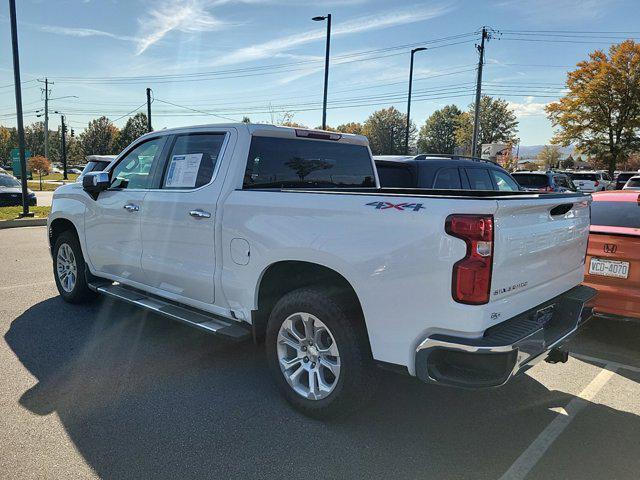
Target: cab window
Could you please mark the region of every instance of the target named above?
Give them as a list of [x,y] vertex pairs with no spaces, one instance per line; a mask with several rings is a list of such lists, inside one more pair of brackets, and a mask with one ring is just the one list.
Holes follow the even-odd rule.
[[118,189],[144,189],[151,188],[151,175],[152,169],[157,163],[162,151],[165,141],[165,137],[161,137],[144,142],[137,146],[126,155],[113,169],[111,175],[111,188]]
[[181,135],[177,137],[168,160],[162,188],[185,189],[198,188],[207,184],[212,180],[215,169],[225,137],[224,133],[197,134]]

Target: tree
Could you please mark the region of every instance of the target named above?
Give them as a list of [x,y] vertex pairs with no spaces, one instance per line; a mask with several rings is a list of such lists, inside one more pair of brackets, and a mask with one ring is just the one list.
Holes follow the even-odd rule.
[[103,116],[90,122],[87,127],[81,134],[79,138],[83,150],[86,155],[93,155],[91,154],[103,155],[114,154],[117,150],[117,143],[118,129],[107,117]]
[[562,168],[566,169],[570,169],[574,167],[575,165],[575,161],[572,155],[570,154],[565,160],[561,162]]
[[331,163],[318,159],[307,159],[299,157],[295,157],[283,164],[287,165],[290,168],[295,171],[301,182],[303,182],[308,175],[313,172],[319,170],[329,169],[333,167]]
[[567,146],[573,143],[583,153],[605,158],[610,172],[612,175],[618,163],[640,145],[640,45],[630,39],[609,48],[609,55],[600,50],[590,53],[589,59],[578,63],[576,70],[567,73],[566,86],[569,92],[557,102],[553,102],[546,107],[547,114],[553,125],[558,128],[552,140],[555,143]]
[[356,122],[350,122],[345,124],[339,125],[336,127],[336,131],[344,133],[363,135],[363,124]]
[[320,125],[314,128],[317,130],[322,130],[327,131],[336,132],[339,131],[335,128],[328,125],[323,128],[322,125]]
[[[406,126],[406,115],[401,113],[394,106],[387,109],[382,109],[375,112],[367,119],[363,126],[363,134],[368,137],[372,153],[377,155],[386,154],[392,155],[397,154],[405,154],[404,145]],[[410,144],[415,135],[416,129],[415,125],[411,124],[410,129]]]
[[40,189],[42,192],[42,177],[51,173],[52,168],[51,163],[46,157],[39,155],[29,158],[27,163],[28,169],[39,176]]
[[67,139],[67,157],[69,165],[81,165],[86,163],[85,155],[82,146],[81,142],[75,137],[70,137],[70,135]]
[[278,125],[283,126],[297,128],[308,128],[307,126],[296,122],[290,121],[286,121],[281,123]]
[[545,145],[540,151],[537,156],[537,159],[540,164],[544,166],[547,170],[558,166],[562,155],[560,150],[558,146],[554,145]]
[[15,128],[11,128],[0,126],[0,163],[9,163],[10,153],[13,148],[17,148],[18,144],[17,139],[17,133]]
[[514,143],[516,140],[516,136],[518,124],[515,114],[506,101],[502,99],[496,99],[485,95],[481,97],[480,105],[478,143],[478,148],[476,152],[471,152],[473,129],[473,120],[475,107],[474,103],[470,104],[469,111],[464,113],[459,116],[458,126],[456,130],[456,144],[463,149],[465,153],[480,156],[480,149],[482,144],[495,143]]
[[430,153],[434,153],[453,154],[456,144],[456,129],[458,125],[459,118],[462,113],[456,105],[448,105],[434,112],[427,120],[420,130],[417,145],[419,152]]
[[148,132],[147,114],[140,112],[128,119],[124,127],[120,132],[116,143],[117,151],[119,152],[123,150],[135,140],[142,135]]
[[251,119],[247,116],[243,116],[242,120],[240,121],[243,123],[251,123]]

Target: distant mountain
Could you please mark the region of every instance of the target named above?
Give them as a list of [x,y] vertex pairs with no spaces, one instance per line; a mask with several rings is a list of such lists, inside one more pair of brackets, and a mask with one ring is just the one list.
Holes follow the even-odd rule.
[[[521,145],[519,148],[519,156],[521,159],[528,158],[536,158],[538,154],[542,149],[545,145],[539,145],[527,146]],[[560,150],[565,157],[573,153],[574,147],[570,146],[568,147],[559,147]]]

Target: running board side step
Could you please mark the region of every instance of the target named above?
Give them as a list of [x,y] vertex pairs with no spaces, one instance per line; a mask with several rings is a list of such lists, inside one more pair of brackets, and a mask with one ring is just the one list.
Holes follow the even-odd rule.
[[93,290],[104,295],[133,305],[194,327],[207,332],[238,342],[250,339],[252,335],[250,329],[236,322],[208,313],[198,312],[167,300],[161,299],[136,289],[119,284],[114,284],[107,282],[91,282],[88,286]]

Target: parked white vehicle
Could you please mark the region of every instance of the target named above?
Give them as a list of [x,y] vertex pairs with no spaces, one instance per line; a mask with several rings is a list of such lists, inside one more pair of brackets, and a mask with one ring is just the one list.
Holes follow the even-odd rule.
[[610,189],[612,186],[612,180],[609,178],[608,173],[600,171],[577,171],[569,173],[575,185],[580,191],[590,193],[598,191],[602,191]]
[[346,412],[362,403],[374,391],[376,363],[408,373],[428,382],[470,387],[499,386],[538,360],[565,361],[567,353],[557,349],[590,313],[583,305],[595,293],[582,282],[589,225],[589,197],[579,193],[542,195],[528,192],[380,189],[366,137],[255,124],[228,124],[166,130],[147,134],[134,142],[103,172],[86,173],[81,184],[68,184],[55,190],[48,228],[56,283],[61,296],[68,302],[81,302],[100,292],[230,339],[265,339],[268,362],[274,379],[289,402],[305,413],[319,418]]
[[628,180],[623,188],[623,190],[640,190],[640,175],[639,175],[632,177]]

